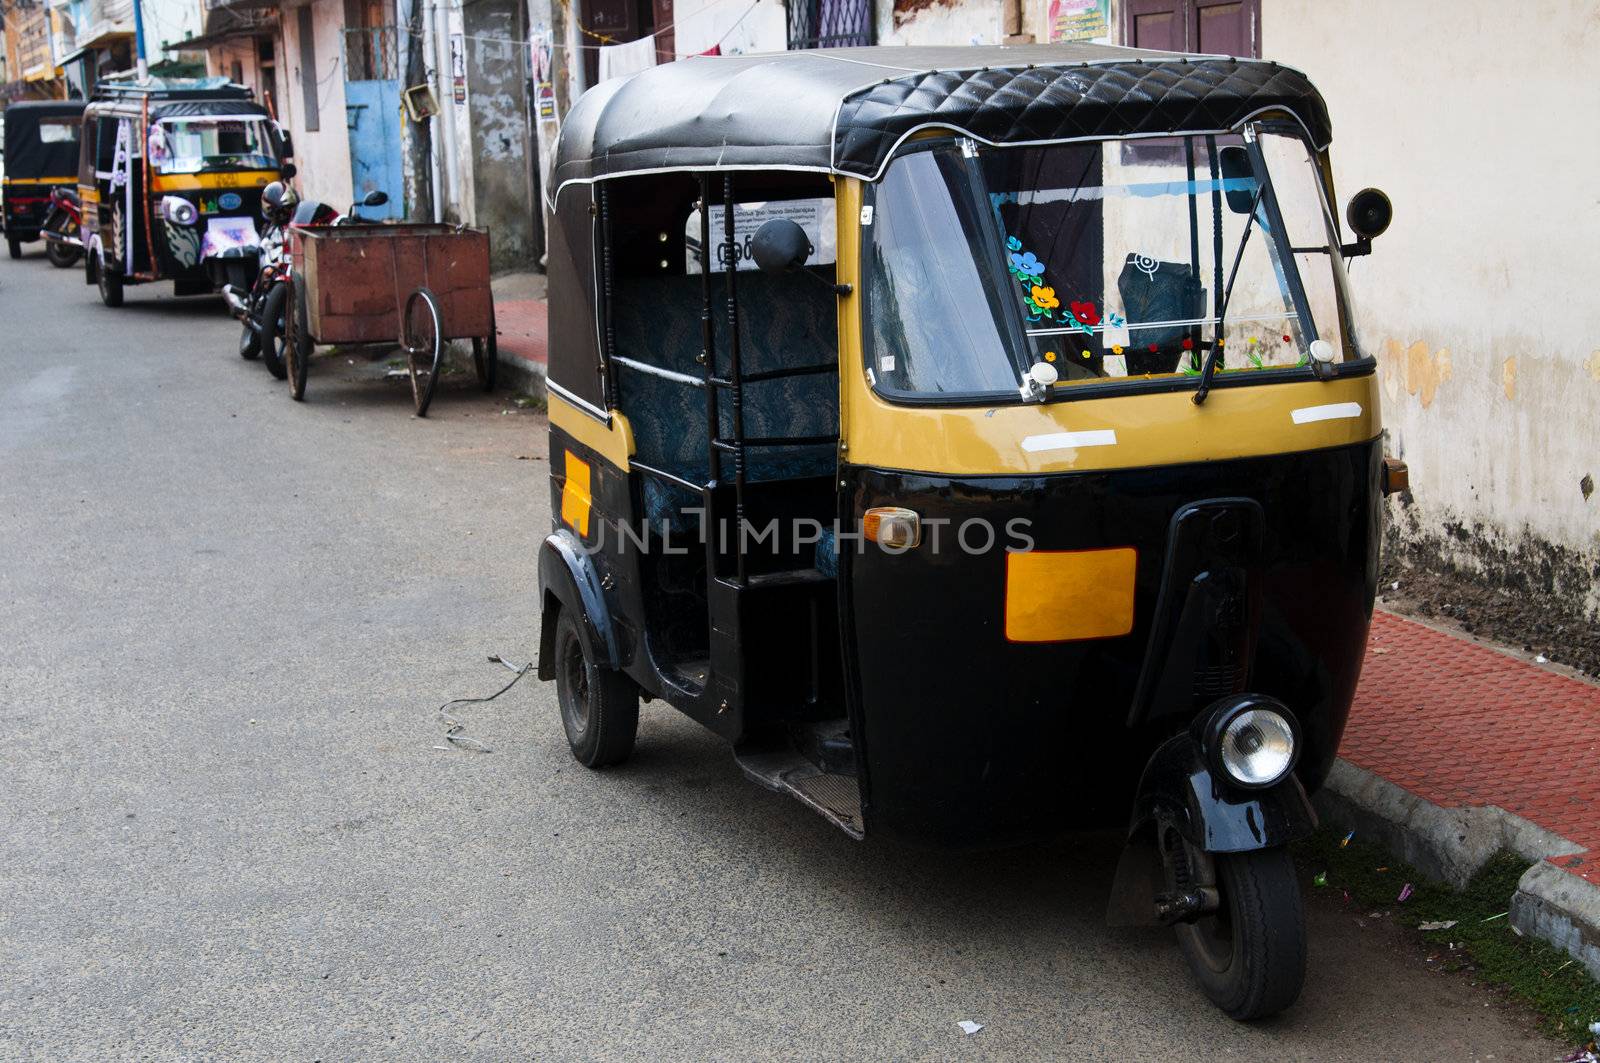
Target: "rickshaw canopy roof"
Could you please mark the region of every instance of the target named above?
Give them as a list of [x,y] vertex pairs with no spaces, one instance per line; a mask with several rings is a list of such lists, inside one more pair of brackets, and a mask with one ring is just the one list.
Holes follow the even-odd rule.
[[269,117],[268,109],[255,102],[250,89],[218,78],[200,79],[151,79],[146,83],[101,83],[89,108],[91,113],[141,114],[147,100],[150,119],[215,115]]
[[773,168],[829,172],[875,180],[899,144],[922,129],[947,129],[992,144],[1038,144],[1102,138],[1232,130],[1261,111],[1282,110],[1296,117],[1318,149],[1330,142],[1331,128],[1324,100],[1303,73],[1266,61],[1077,44],[1008,47],[877,47],[809,50],[731,57],[694,57],[602,83],[581,96],[564,124],[557,155],[554,186],[632,174],[681,170]]
[[7,173],[14,178],[76,174],[79,149],[76,134],[70,141],[46,142],[39,136],[40,121],[52,119],[78,119],[84,111],[83,101],[31,101],[11,104],[6,110],[4,150]]

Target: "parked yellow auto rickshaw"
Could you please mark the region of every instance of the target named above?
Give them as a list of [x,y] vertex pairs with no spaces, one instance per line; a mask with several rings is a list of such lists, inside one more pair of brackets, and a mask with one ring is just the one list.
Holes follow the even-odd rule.
[[1374,360],[1353,326],[1343,264],[1387,225],[1388,201],[1371,189],[1352,200],[1348,241],[1335,215],[1325,103],[1302,73],[1268,62],[1060,45],[975,49],[871,48],[686,60],[599,85],[580,99],[564,125],[550,193],[550,458],[554,530],[542,545],[540,677],[554,682],[571,751],[590,768],[621,763],[633,748],[640,698],[664,700],[726,739],[751,779],[797,798],[855,837],[880,834],[932,846],[995,847],[1111,824],[1129,832],[1110,907],[1118,921],[1169,924],[1205,993],[1241,1020],[1284,1009],[1302,990],[1306,945],[1301,896],[1286,846],[1315,828],[1311,803],[1335,756],[1361,666],[1376,585],[1382,493],[1402,483],[1404,467],[1383,460]]
[[3,155],[0,160],[0,227],[4,232],[10,258],[21,258],[23,243],[40,239],[54,188],[73,185],[83,107],[81,102],[52,100],[15,102],[4,110]]
[[151,79],[141,82],[103,82],[85,111],[78,179],[87,283],[97,285],[106,306],[121,306],[125,285],[170,279],[178,296],[211,293],[227,283],[247,288],[255,276],[259,250],[257,222],[261,190],[271,182],[293,174],[287,139],[265,108],[254,102],[248,89],[221,79]]

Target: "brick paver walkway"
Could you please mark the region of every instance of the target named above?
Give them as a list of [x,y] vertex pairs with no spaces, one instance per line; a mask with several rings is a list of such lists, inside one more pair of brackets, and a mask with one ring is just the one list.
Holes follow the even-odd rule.
[[547,361],[547,303],[541,299],[520,299],[516,300],[496,300],[495,307],[498,347],[501,354],[517,356],[544,365]]
[[1375,614],[1367,660],[1340,753],[1344,759],[1442,807],[1496,805],[1589,849],[1576,857],[1553,857],[1551,863],[1600,885],[1600,687],[1555,673],[1487,647],[1378,610]]

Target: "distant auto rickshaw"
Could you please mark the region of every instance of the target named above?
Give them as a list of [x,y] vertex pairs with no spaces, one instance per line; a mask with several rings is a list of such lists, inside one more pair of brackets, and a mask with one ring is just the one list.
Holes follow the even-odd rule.
[[599,85],[581,98],[563,126],[549,202],[549,448],[554,529],[540,548],[540,678],[554,681],[571,752],[590,768],[620,763],[633,749],[640,698],[665,700],[728,741],[747,776],[807,804],[846,832],[956,848],[1016,844],[1109,824],[1128,831],[1108,914],[1118,923],[1170,924],[1203,991],[1231,1016],[1247,1020],[1286,1008],[1301,991],[1307,947],[1301,893],[1286,846],[1316,827],[1310,800],[1332,767],[1362,664],[1378,570],[1382,494],[1403,485],[1404,467],[1383,457],[1374,359],[1354,330],[1343,265],[1388,224],[1388,200],[1370,189],[1352,199],[1347,240],[1333,209],[1327,108],[1302,73],[1268,62],[1073,45],[967,49],[871,48],[686,60]]
[[106,306],[121,306],[125,285],[171,279],[177,296],[211,293],[227,283],[247,288],[255,276],[259,250],[258,224],[260,192],[268,183],[293,174],[287,138],[265,108],[253,101],[249,89],[219,79],[152,79],[142,82],[103,82],[85,112],[78,181],[81,201],[86,283],[96,284]]
[[12,103],[4,112],[4,175],[0,190],[0,225],[3,229],[10,258],[21,258],[23,244],[41,239],[44,222],[51,207],[51,192],[55,187],[75,185],[79,153],[79,138],[84,104],[80,101],[32,101]]

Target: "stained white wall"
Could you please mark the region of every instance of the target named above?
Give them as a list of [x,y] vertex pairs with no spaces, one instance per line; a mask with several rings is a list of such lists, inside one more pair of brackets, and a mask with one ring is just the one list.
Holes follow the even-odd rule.
[[315,0],[311,5],[316,69],[314,75],[319,103],[319,130],[306,130],[299,33],[299,18],[296,8],[284,6],[280,14],[280,53],[277,66],[279,81],[279,118],[290,128],[294,141],[301,195],[327,202],[342,211],[349,207],[352,197],[352,180],[344,90],[343,41],[343,0]]
[[1438,537],[1470,565],[1485,547],[1537,556],[1547,544],[1566,550],[1590,575],[1587,590],[1567,590],[1600,607],[1594,573],[1600,558],[1600,497],[1584,497],[1584,478],[1600,479],[1600,242],[1600,141],[1594,135],[1600,88],[1591,66],[1600,44],[1600,9],[1590,0],[1533,0],[1510,7],[1490,0],[1459,0],[1451,5],[1370,3],[1362,0],[1264,0],[1262,19],[1264,54],[1305,70],[1326,96],[1334,126],[1334,172],[1342,198],[1367,184],[1382,187],[1395,201],[1395,220],[1370,257],[1353,262],[1351,278],[1366,345],[1379,355],[1391,449],[1409,462],[1415,502],[1405,519],[1408,533]]

